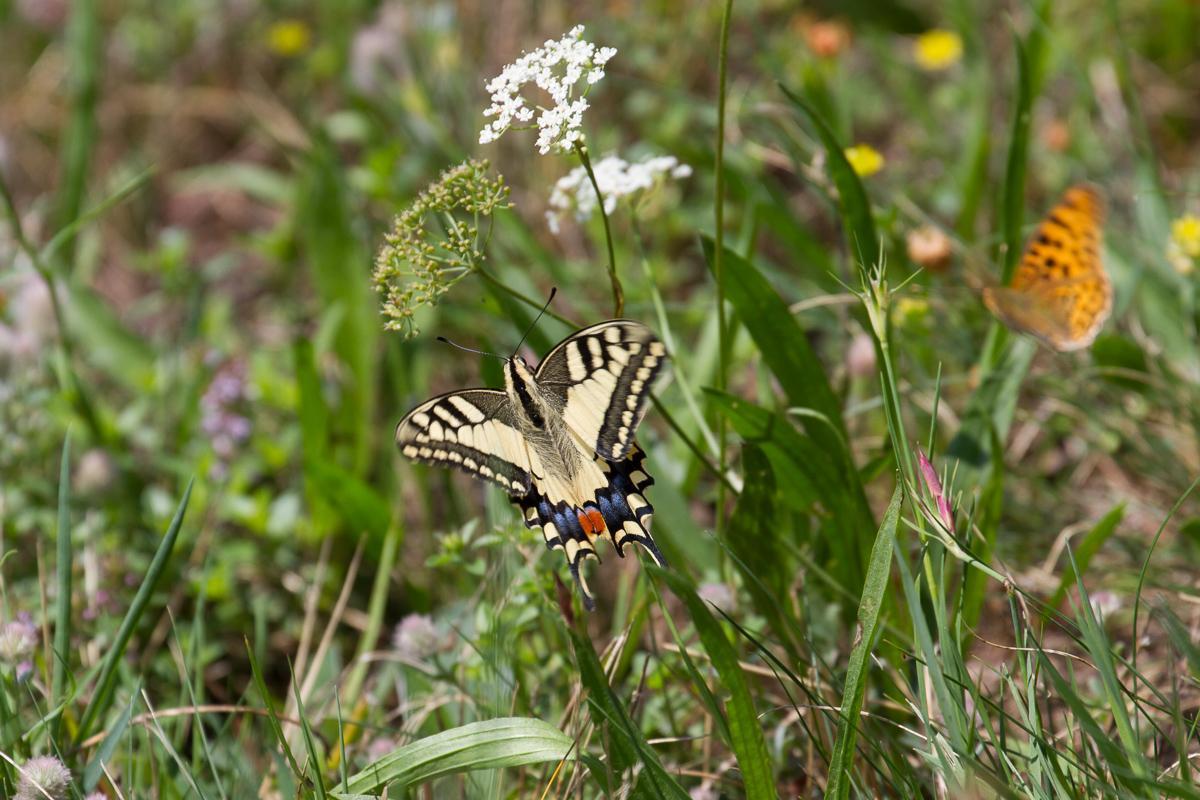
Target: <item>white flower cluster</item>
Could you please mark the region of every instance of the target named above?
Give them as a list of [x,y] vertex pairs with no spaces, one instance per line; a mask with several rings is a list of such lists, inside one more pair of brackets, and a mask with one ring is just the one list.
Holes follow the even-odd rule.
[[[638,163],[630,163],[615,155],[609,155],[596,162],[593,167],[597,184],[604,199],[605,214],[612,214],[621,198],[652,188],[667,177],[681,179],[691,175],[692,168],[672,156],[650,157]],[[550,208],[546,213],[547,223],[552,233],[559,234],[561,218],[573,210],[577,221],[587,220],[597,208],[597,196],[584,167],[580,166],[558,180],[551,193],[548,203]]]
[[538,136],[536,144],[540,154],[548,154],[552,148],[567,153],[581,137],[582,116],[589,104],[583,95],[572,97],[578,83],[585,81],[585,89],[605,77],[604,66],[617,52],[614,48],[597,46],[582,39],[584,27],[578,24],[559,40],[547,40],[542,47],[523,55],[515,62],[504,67],[501,73],[485,85],[491,96],[491,104],[484,112],[484,117],[496,117],[480,131],[479,142],[483,144],[496,140],[511,127],[531,127],[536,112],[521,92],[526,85],[532,83],[550,95],[554,105],[548,108],[536,105]]

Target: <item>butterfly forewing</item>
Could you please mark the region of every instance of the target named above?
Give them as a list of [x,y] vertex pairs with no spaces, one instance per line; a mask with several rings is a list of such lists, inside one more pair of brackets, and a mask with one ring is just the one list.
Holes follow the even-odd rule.
[[504,392],[485,389],[472,389],[438,396],[415,408],[401,420],[396,431],[397,445],[406,457],[426,463],[453,467],[496,484],[512,495],[523,495],[531,489],[532,481],[526,443],[517,426],[516,417]]
[[563,408],[563,418],[575,434],[601,458],[618,462],[631,452],[637,427],[645,413],[653,383],[666,362],[666,348],[645,325],[629,320],[611,320],[584,329],[565,339],[543,359],[536,373],[539,387],[557,397]]

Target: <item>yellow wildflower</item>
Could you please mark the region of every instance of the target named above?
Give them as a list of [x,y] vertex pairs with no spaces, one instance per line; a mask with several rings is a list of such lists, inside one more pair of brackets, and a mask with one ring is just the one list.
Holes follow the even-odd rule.
[[962,58],[963,44],[961,37],[956,32],[940,29],[935,29],[926,32],[917,38],[914,51],[916,63],[923,69],[927,71],[938,71],[946,69],[957,63]]
[[1174,220],[1172,224],[1172,239],[1182,252],[1192,258],[1200,258],[1200,216],[1189,214]]
[[845,149],[844,154],[852,169],[861,177],[868,177],[879,172],[885,166],[885,160],[882,154],[869,145],[860,144]]
[[279,20],[271,25],[267,33],[267,44],[270,50],[277,55],[284,57],[293,57],[301,54],[309,48],[312,38],[309,26],[304,21],[293,19]]

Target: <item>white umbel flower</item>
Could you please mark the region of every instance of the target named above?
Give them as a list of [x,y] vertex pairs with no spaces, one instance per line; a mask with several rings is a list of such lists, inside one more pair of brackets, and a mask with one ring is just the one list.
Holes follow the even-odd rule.
[[[692,175],[691,167],[680,163],[674,156],[661,156],[651,157],[637,163],[631,163],[615,155],[609,155],[596,162],[593,167],[597,184],[604,199],[604,212],[611,215],[621,199],[652,188],[668,178],[681,179]],[[578,221],[589,219],[597,206],[597,195],[583,166],[574,169],[556,182],[548,201],[549,209],[546,213],[547,223],[553,233],[559,233],[561,218],[572,211]]]
[[[495,140],[511,128],[537,127],[539,131],[536,146],[541,154],[548,154],[552,149],[567,153],[582,137],[582,117],[589,104],[582,95],[605,75],[604,66],[617,52],[613,47],[599,47],[582,39],[584,26],[578,25],[558,40],[547,40],[542,47],[522,55],[517,61],[504,67],[500,74],[484,86],[491,96],[491,104],[484,112],[484,117],[494,117],[480,132],[479,140],[482,145]],[[535,85],[549,95],[553,106],[530,105],[522,92],[529,83]]]

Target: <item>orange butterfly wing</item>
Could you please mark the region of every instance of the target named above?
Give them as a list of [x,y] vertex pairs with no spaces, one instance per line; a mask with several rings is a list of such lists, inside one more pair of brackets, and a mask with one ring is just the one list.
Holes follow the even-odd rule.
[[993,313],[1010,326],[1035,336],[1059,351],[1076,350],[1091,345],[1111,312],[1112,288],[1101,259],[1100,244],[1104,214],[1103,200],[1095,189],[1087,186],[1077,186],[1070,189],[1042,222],[1028,243],[1009,286],[984,288],[983,299]]

